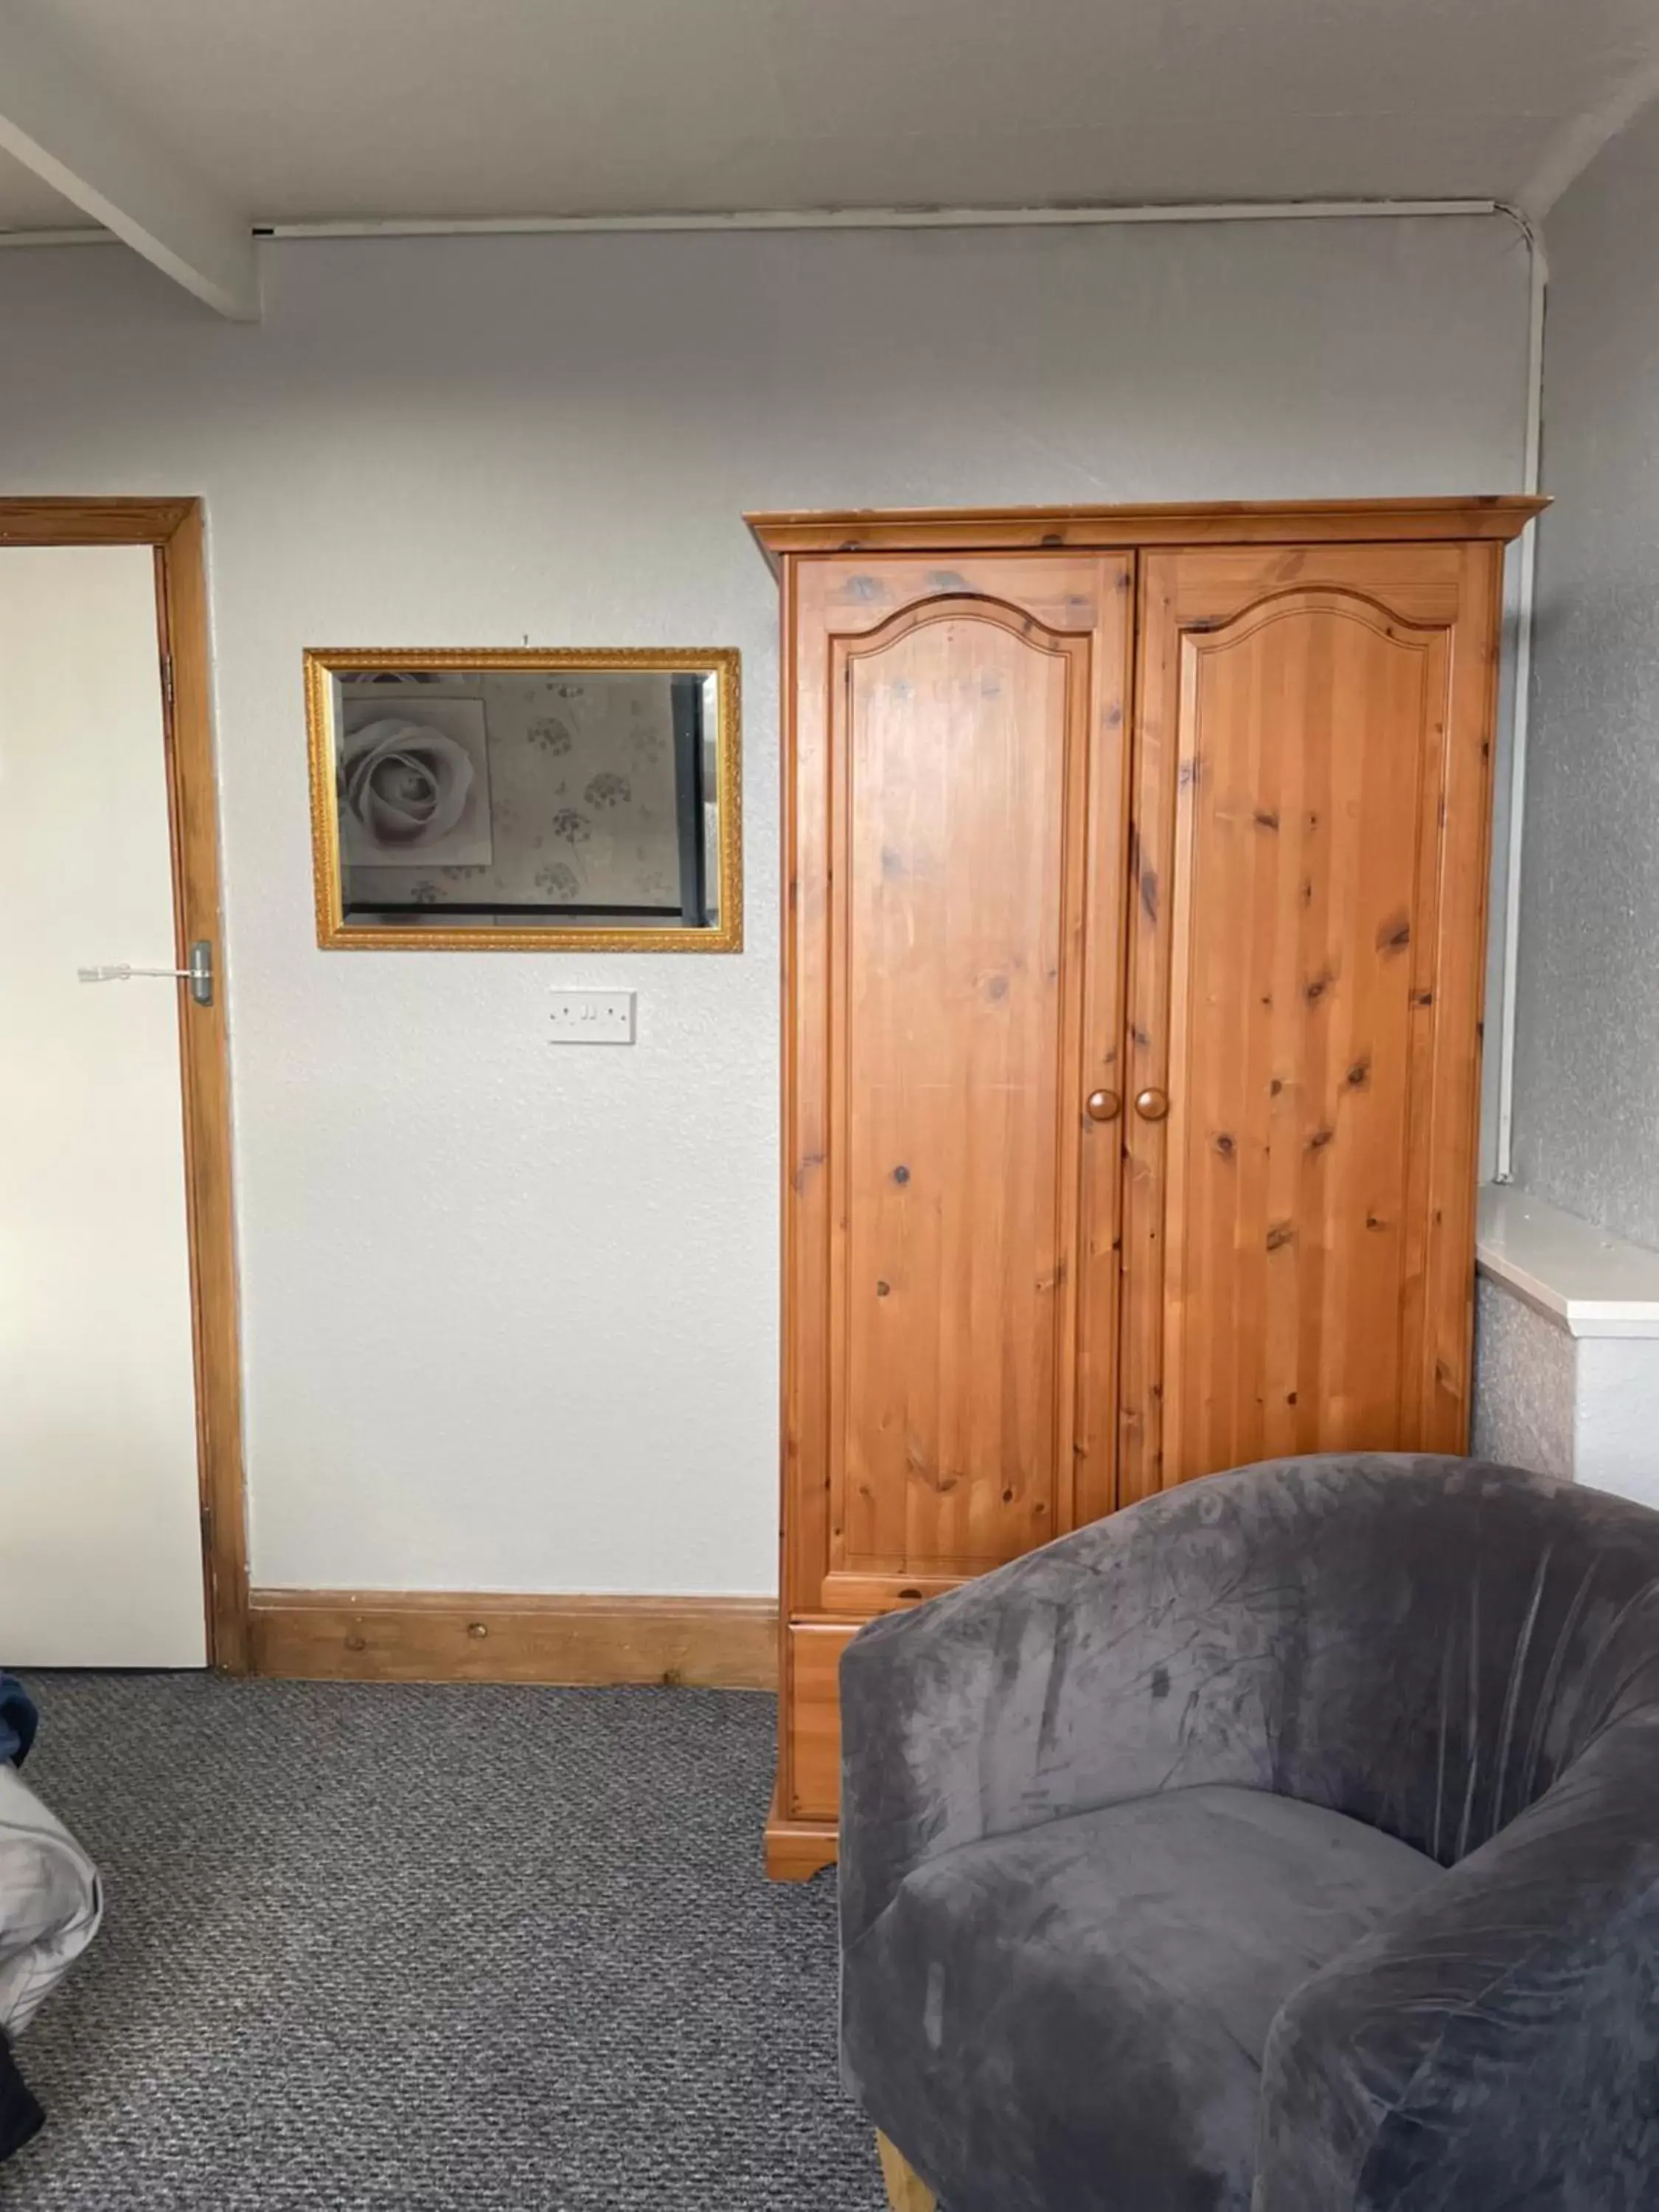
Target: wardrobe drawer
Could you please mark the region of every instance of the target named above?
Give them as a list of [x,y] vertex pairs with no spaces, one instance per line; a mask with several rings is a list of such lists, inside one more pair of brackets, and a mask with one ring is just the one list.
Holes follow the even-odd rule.
[[838,1819],[841,1747],[837,1673],[841,1654],[856,1631],[854,1625],[800,1624],[789,1629],[788,1695],[788,1736],[792,1746],[790,1812],[796,1819],[833,1820]]

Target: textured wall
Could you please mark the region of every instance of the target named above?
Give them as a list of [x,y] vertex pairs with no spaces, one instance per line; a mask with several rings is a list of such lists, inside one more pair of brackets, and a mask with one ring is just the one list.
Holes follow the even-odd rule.
[[[8,490],[204,492],[210,503],[255,1577],[267,1583],[761,1592],[774,1585],[775,1533],[778,808],[774,587],[738,518],[745,507],[1463,492],[1516,487],[1523,421],[1526,267],[1512,225],[1466,219],[969,233],[464,240],[270,246],[262,326],[219,324],[114,248],[0,255],[0,474]],[[313,940],[300,650],[307,644],[735,644],[744,652],[747,952],[736,958],[319,953]],[[540,1031],[553,982],[635,986],[641,996],[635,1049],[549,1052]]]
[[1516,1178],[1556,1204],[1637,1242],[1659,1247],[1659,108],[1613,143],[1560,202],[1547,221],[1550,287],[1545,386],[1544,485],[1558,503],[1540,526],[1537,650],[1523,863],[1516,1132]]
[[1475,1398],[1471,1449],[1478,1456],[1569,1480],[1575,1473],[1575,1428],[1577,1365],[1576,1342],[1559,1325],[1527,1304],[1507,1288],[1481,1277],[1476,1287]]

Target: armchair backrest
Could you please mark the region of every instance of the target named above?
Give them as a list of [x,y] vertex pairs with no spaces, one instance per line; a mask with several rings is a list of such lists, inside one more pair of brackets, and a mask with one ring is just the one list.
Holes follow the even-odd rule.
[[1607,1729],[1642,1714],[1659,1719],[1659,1514],[1604,1494],[1484,1462],[1376,1455],[1285,1462],[1194,1486],[1194,1511],[1201,1524],[1238,1516],[1245,1572],[1219,1589],[1211,1633],[1233,1626],[1270,1644],[1274,1663],[1261,1682],[1271,1788],[1364,1819],[1451,1866],[1535,1802]]
[[[866,1762],[850,1749],[868,1741],[884,1800],[873,1825],[861,1817],[854,1879],[877,1911],[921,1832],[932,1850],[1167,1787],[1220,1783],[1270,1790],[1365,1820],[1450,1866],[1538,1799],[1609,1724],[1642,1711],[1659,1719],[1659,1513],[1606,1495],[1485,1462],[1402,1455],[1328,1455],[1273,1462],[1193,1482],[1117,1513],[907,1614],[889,1616],[862,1631],[842,1662],[848,1788],[860,1789]],[[878,1740],[900,1726],[906,1787],[897,1794]]]

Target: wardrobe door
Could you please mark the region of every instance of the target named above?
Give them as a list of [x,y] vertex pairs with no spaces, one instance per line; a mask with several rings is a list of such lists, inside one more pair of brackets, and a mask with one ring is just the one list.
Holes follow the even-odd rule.
[[[1091,1117],[1085,1099],[1118,1088],[1124,783],[1123,684],[1132,594],[1126,557],[1029,554],[952,562],[882,556],[794,563],[796,741],[793,763],[786,1366],[792,1612],[856,1617],[930,1593],[1046,1541],[1078,1515],[1079,1368],[1115,1358],[1120,1124]],[[1089,1385],[1107,1391],[1094,1493],[1082,1482],[1090,1512],[1110,1504],[1110,1371]]]
[[1501,546],[1449,544],[1158,552],[1143,561],[1134,789],[1127,1192],[1121,1498],[1264,1456],[1344,1448],[1463,1449],[1467,1435],[1484,909]]

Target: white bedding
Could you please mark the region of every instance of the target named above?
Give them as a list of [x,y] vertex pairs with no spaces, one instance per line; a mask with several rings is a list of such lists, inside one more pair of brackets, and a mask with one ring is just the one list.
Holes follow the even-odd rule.
[[97,1871],[75,1839],[26,1784],[9,1760],[0,1759],[0,2027],[10,2036],[27,2026],[49,1991],[92,1939],[102,1916],[102,1895]]

